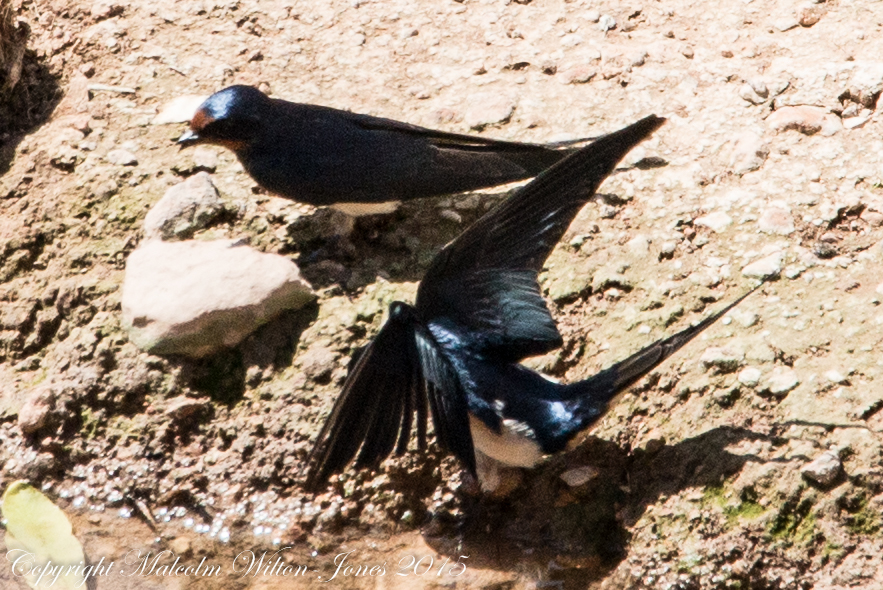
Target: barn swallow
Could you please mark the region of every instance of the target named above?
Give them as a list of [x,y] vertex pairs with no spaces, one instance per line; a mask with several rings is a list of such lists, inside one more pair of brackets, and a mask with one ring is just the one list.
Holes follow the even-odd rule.
[[543,354],[562,346],[563,340],[541,294],[537,276],[550,253],[576,215],[628,151],[662,125],[665,119],[651,115],[621,130],[602,137],[547,170],[480,219],[436,255],[419,286],[415,306],[393,301],[386,322],[373,341],[354,355],[344,387],[310,454],[306,488],[318,491],[330,475],[342,471],[355,457],[356,467],[375,466],[395,450],[399,455],[407,449],[415,414],[418,447],[425,448],[428,414],[432,417],[437,444],[454,455],[475,475],[477,458],[487,457],[509,466],[533,467],[547,455],[563,450],[570,441],[601,417],[614,397],[653,369],[738,303],[740,299],[696,325],[654,343],[586,380],[560,385],[518,363],[526,357]]
[[586,144],[591,138],[549,144],[519,143],[437,131],[389,119],[353,113],[322,106],[296,103],[270,98],[255,88],[236,84],[213,94],[197,110],[190,123],[190,128],[177,141],[183,147],[200,143],[218,144],[233,151],[254,181],[269,192],[316,206],[332,206],[348,212],[375,211],[378,204],[464,192],[530,178],[575,151],[573,146]]

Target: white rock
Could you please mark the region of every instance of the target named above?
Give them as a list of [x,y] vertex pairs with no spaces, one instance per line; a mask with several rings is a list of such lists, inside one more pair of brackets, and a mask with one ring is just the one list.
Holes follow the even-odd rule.
[[758,321],[758,316],[755,312],[740,310],[742,309],[734,309],[729,313],[740,326],[746,328],[754,326]]
[[746,367],[738,374],[737,378],[740,383],[748,387],[755,387],[760,381],[762,374],[760,370],[754,367]]
[[282,256],[263,253],[231,240],[171,242],[152,240],[133,252],[127,262],[122,295],[122,319],[132,341],[143,350],[158,354],[182,354],[195,357],[205,356],[221,348],[235,345],[259,326],[286,309],[298,309],[314,298],[311,288],[299,275],[299,270],[293,262]]
[[744,100],[751,103],[756,105],[764,103],[766,99],[758,94],[752,86],[748,84],[743,84],[739,90],[739,96]]
[[824,375],[827,380],[832,383],[837,384],[844,384],[848,383],[848,379],[843,374],[836,370],[828,370]]
[[626,246],[630,253],[636,256],[645,256],[649,251],[649,241],[647,237],[643,235],[637,235],[626,243]]
[[480,130],[488,126],[503,124],[508,122],[516,109],[516,102],[510,97],[496,93],[485,93],[471,97],[470,106],[464,115],[464,122],[471,129]]
[[722,372],[731,372],[737,369],[740,365],[744,358],[744,353],[720,347],[708,347],[700,357],[700,361],[706,369],[713,367]]
[[792,16],[779,19],[774,22],[773,26],[780,31],[784,32],[794,28],[798,26],[799,24],[798,20]]
[[193,117],[195,113],[201,105],[208,97],[207,95],[184,95],[175,98],[168,102],[152,120],[150,124],[155,125],[189,122]]
[[806,465],[800,470],[803,476],[816,482],[823,486],[827,486],[834,482],[840,473],[842,466],[838,455],[831,451],[826,451],[814,460]]
[[803,105],[796,106],[786,106],[776,109],[766,120],[766,124],[772,129],[778,131],[795,130],[808,135],[819,133],[824,136],[831,136],[843,128],[839,117],[829,113],[827,109],[822,107]]
[[146,239],[182,239],[191,236],[193,232],[204,227],[222,212],[224,208],[209,174],[205,172],[201,172],[169,188],[164,195],[148,212],[144,221],[144,228]]
[[793,219],[790,212],[780,207],[770,206],[763,210],[758,220],[758,228],[765,233],[771,233],[781,235],[788,235],[794,232],[795,229]]
[[762,167],[769,154],[769,147],[757,133],[748,131],[739,135],[736,141],[731,158],[730,164],[733,170],[737,174],[743,174],[757,170]]
[[137,157],[131,152],[128,150],[119,148],[109,151],[105,158],[108,162],[115,165],[124,166],[132,166],[137,164]]
[[561,480],[565,482],[570,487],[578,487],[588,482],[594,478],[599,474],[599,470],[597,468],[590,466],[584,466],[571,469],[564,472],[559,476]]
[[874,98],[879,96],[883,90],[883,63],[876,61],[871,62],[865,61],[857,62],[855,70],[846,90],[852,100],[868,108],[874,108]]
[[617,24],[615,19],[611,16],[607,15],[602,15],[599,19],[598,23],[601,30],[605,32],[611,30],[615,28]]
[[693,224],[706,227],[718,233],[726,229],[732,222],[732,217],[721,211],[717,211],[695,219]]
[[743,276],[760,279],[762,280],[778,276],[781,271],[784,257],[782,252],[775,253],[760,259],[749,264],[742,269]]
[[769,374],[766,381],[766,386],[770,393],[778,397],[782,397],[796,387],[800,382],[798,377],[795,371],[789,367],[777,366]]

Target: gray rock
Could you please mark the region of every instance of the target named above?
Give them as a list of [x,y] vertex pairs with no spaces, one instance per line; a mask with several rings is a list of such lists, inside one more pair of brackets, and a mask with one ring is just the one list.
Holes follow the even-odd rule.
[[208,173],[201,172],[180,183],[169,188],[164,195],[148,212],[144,221],[144,228],[146,239],[182,239],[190,237],[196,230],[203,228],[223,212],[224,207]]
[[799,379],[795,371],[789,367],[777,366],[771,372],[766,380],[766,388],[772,396],[783,397],[800,383]]
[[814,460],[806,465],[801,470],[801,474],[806,478],[814,481],[823,486],[827,486],[833,483],[841,472],[842,466],[841,462],[837,454],[831,451],[826,451]]
[[743,276],[760,279],[762,280],[778,276],[782,268],[784,256],[782,252],[777,252],[753,262],[745,266],[742,270]]
[[127,262],[122,297],[123,324],[132,340],[139,348],[155,354],[181,354],[194,357],[205,356],[222,348],[235,345],[259,326],[286,309],[297,309],[312,300],[314,295],[310,287],[300,276],[298,267],[286,257],[263,253],[231,240],[171,242],[152,240],[133,252]]
[[109,163],[120,166],[133,166],[138,164],[137,157],[129,150],[119,148],[110,151],[106,156],[106,159]]

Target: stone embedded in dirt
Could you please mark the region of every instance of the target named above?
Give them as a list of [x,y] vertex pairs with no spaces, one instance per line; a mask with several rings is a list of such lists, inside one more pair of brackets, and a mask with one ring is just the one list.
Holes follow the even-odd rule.
[[199,107],[208,97],[207,95],[185,95],[177,97],[166,103],[160,111],[151,121],[151,125],[158,125],[174,123],[184,123],[190,121]]
[[324,346],[318,345],[313,345],[301,356],[300,361],[301,367],[304,374],[307,378],[317,381],[326,379],[337,365],[337,361],[339,354]]
[[704,216],[694,219],[694,225],[707,227],[718,234],[723,231],[732,224],[732,217],[721,211],[716,211]]
[[764,209],[761,213],[757,223],[761,232],[782,235],[788,235],[794,232],[795,229],[793,219],[789,211],[780,207],[775,206],[771,206]]
[[184,239],[189,237],[197,230],[205,227],[225,210],[209,174],[205,172],[201,172],[169,188],[164,195],[148,212],[144,221],[144,231],[147,239]]
[[90,12],[92,17],[95,21],[106,19],[112,16],[119,14],[123,11],[123,6],[107,0],[99,0],[91,6]]
[[762,280],[777,277],[780,273],[782,268],[784,256],[783,252],[777,252],[746,265],[742,270],[743,276],[760,279]]
[[783,397],[800,383],[797,373],[789,367],[777,366],[770,373],[765,382],[766,388],[772,396]]
[[580,84],[588,82],[596,76],[597,70],[590,66],[576,66],[566,70],[558,75],[558,80],[564,84]]
[[105,158],[109,163],[120,166],[132,166],[137,165],[138,161],[136,156],[131,151],[120,148],[109,151],[105,157]]
[[826,108],[804,105],[797,106],[786,106],[776,109],[766,120],[766,124],[772,129],[777,131],[796,130],[807,135],[818,133],[824,136],[831,136],[843,128],[839,117],[828,112]]
[[601,292],[609,288],[620,288],[626,291],[631,291],[634,287],[634,281],[629,277],[623,274],[613,265],[608,265],[597,270],[592,278],[592,290],[596,293]]
[[766,100],[766,98],[758,94],[752,86],[746,83],[741,86],[739,90],[739,95],[742,99],[755,105],[763,104]]
[[558,477],[570,487],[577,487],[581,486],[595,478],[600,472],[597,468],[590,466],[582,466],[565,471]]
[[205,146],[197,146],[192,153],[192,158],[194,166],[197,170],[204,170],[209,172],[213,172],[216,170],[218,163],[218,157],[217,152],[215,149]]
[[210,400],[207,398],[196,399],[184,396],[179,396],[168,401],[163,414],[173,419],[185,419],[204,410],[210,406]]
[[37,386],[28,396],[24,404],[18,413],[18,425],[23,434],[28,435],[32,434],[42,429],[48,424],[55,402],[55,395],[51,387],[45,386]]
[[801,474],[806,478],[814,481],[823,486],[827,486],[833,483],[839,475],[842,469],[842,465],[838,455],[831,451],[826,451],[818,457],[806,465],[801,470]]
[[737,137],[730,161],[731,167],[736,174],[743,174],[761,169],[769,154],[769,147],[759,134],[750,131],[746,131]]
[[839,371],[834,369],[824,372],[825,379],[832,383],[837,384],[848,384],[848,378]]
[[470,97],[470,105],[464,115],[464,122],[470,129],[481,130],[489,126],[500,125],[508,123],[516,109],[516,102],[510,97],[496,93],[484,93]]
[[169,242],[151,240],[133,252],[127,261],[122,297],[123,324],[135,346],[155,354],[180,354],[200,358],[224,347],[233,346],[284,309],[299,309],[314,298],[311,287],[300,276],[298,267],[286,257],[261,252],[232,240]]
[[598,24],[600,29],[605,32],[615,29],[617,25],[617,23],[614,17],[607,15],[601,15],[598,20]]
[[781,32],[785,32],[799,26],[798,20],[794,17],[784,17],[775,21],[773,24],[774,27]]
[[688,59],[693,59],[694,55],[695,55],[694,51],[692,47],[688,45],[681,47],[680,52],[681,54]]
[[192,548],[190,540],[187,537],[179,536],[172,539],[169,543],[169,548],[175,556],[188,557],[192,554]]
[[709,347],[703,353],[699,359],[705,369],[714,368],[723,373],[731,372],[737,370],[744,359],[744,354],[743,352],[721,347]]
[[823,5],[812,3],[805,3],[797,9],[797,13],[796,16],[800,25],[804,27],[810,27],[818,23],[825,14],[827,8]]
[[883,63],[876,61],[871,62],[865,61],[855,62],[853,74],[844,92],[849,99],[869,109],[875,109],[875,101],[878,101],[883,91]]
[[737,380],[742,384],[748,387],[755,387],[760,381],[762,374],[758,368],[754,367],[745,367],[737,376]]

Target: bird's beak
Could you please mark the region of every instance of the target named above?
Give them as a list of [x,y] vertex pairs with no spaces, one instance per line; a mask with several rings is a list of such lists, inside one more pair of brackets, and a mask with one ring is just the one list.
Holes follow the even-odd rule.
[[190,129],[188,129],[178,138],[177,143],[182,149],[190,146],[195,145],[201,142],[201,138],[197,133]]

